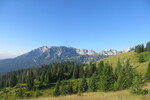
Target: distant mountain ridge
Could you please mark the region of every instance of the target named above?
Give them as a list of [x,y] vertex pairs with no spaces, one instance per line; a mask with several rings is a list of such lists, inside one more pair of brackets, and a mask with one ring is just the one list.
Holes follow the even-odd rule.
[[111,50],[107,51],[96,52],[92,50],[83,49],[79,49],[71,47],[59,46],[43,46],[39,48],[38,48],[27,53],[12,59],[8,59],[0,60],[0,73],[5,73],[14,70],[23,69],[25,68],[36,67],[40,66],[44,64],[49,64],[55,62],[63,62],[67,61],[79,63],[87,63],[97,61],[99,60],[107,57],[110,56],[122,53],[129,51],[131,51],[135,48],[133,47],[123,50],[119,51],[115,50]]

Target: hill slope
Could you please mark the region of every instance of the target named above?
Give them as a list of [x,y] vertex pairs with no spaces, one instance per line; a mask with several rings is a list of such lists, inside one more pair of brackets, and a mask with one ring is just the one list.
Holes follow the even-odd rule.
[[[108,61],[111,65],[112,63],[113,68],[114,67],[117,65],[117,60],[120,59],[122,63],[127,59],[130,59],[130,64],[139,71],[144,72],[146,71],[147,65],[150,60],[150,52],[136,53],[132,51],[133,52],[127,52],[120,54],[108,57],[108,58],[103,59],[99,61],[96,62],[98,62],[102,61],[107,62]],[[139,56],[142,55],[144,59],[144,62],[143,63],[139,63]]]

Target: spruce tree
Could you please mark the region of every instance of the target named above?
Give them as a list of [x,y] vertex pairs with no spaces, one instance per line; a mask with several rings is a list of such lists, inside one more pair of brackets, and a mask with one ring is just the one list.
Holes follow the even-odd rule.
[[146,81],[149,82],[150,82],[150,61],[148,64],[147,70],[145,76]]
[[147,42],[146,47],[146,51],[150,51],[150,42]]
[[129,59],[127,59],[125,63],[120,70],[118,75],[117,80],[114,85],[114,90],[120,90],[128,88],[132,85],[132,81],[134,76],[134,72],[132,67],[131,66],[129,62]]
[[30,71],[27,77],[27,82],[26,80],[27,86],[27,88],[30,92],[33,88],[34,84],[34,76],[32,71]]
[[50,84],[51,80],[51,73],[49,72],[46,73],[45,82],[46,84]]
[[73,87],[71,83],[70,82],[68,86],[67,89],[68,87],[68,92],[69,94],[73,94]]
[[131,85],[130,92],[133,94],[140,94],[142,92],[142,88],[144,81],[141,74],[137,75],[136,75],[133,80],[132,87]]
[[112,90],[113,84],[115,80],[114,79],[113,69],[111,65],[110,66],[108,62],[107,62],[104,67],[102,77],[101,75],[100,82],[100,89],[103,91],[108,91]]
[[54,96],[56,96],[60,95],[60,86],[59,88],[60,84],[60,80],[58,80],[56,84],[55,89],[53,93]]
[[97,72],[93,73],[92,77],[90,79],[89,87],[91,91],[96,91],[97,87],[98,87],[97,84],[97,77],[96,73]]
[[122,67],[122,65],[120,61],[120,59],[118,59],[116,68],[115,69],[115,77],[118,78],[118,75]]
[[14,74],[10,77],[10,81],[9,86],[12,87],[16,86],[17,82],[17,78],[15,74]]
[[79,78],[79,71],[78,66],[75,66],[74,68],[73,75],[74,80],[75,79]]
[[84,71],[83,66],[80,66],[79,73],[79,77],[82,78],[84,74]]
[[104,62],[102,61],[101,60],[99,64],[98,62],[98,73],[99,77],[102,76],[103,71],[104,67]]
[[144,57],[141,55],[139,55],[139,63],[143,63],[144,61]]
[[82,80],[79,87],[79,90],[82,94],[82,92],[86,92],[88,90],[88,86],[85,76],[83,76]]
[[61,87],[61,95],[66,95],[68,92],[68,90],[65,82],[63,80]]

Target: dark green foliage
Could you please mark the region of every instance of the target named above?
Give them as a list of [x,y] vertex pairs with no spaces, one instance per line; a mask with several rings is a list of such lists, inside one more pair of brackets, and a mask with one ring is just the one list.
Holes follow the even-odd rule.
[[90,79],[89,87],[91,91],[96,91],[98,87],[97,84],[97,77],[96,72],[95,72]]
[[80,66],[79,71],[79,78],[82,78],[84,74],[84,71],[83,66]]
[[42,94],[39,90],[35,91],[34,96],[34,97],[38,97],[42,95]]
[[102,76],[104,67],[104,62],[102,61],[101,60],[99,64],[98,62],[98,75],[101,76]]
[[73,77],[74,79],[79,78],[79,70],[78,66],[75,66],[74,69],[73,73]]
[[147,42],[146,47],[146,51],[150,51],[150,42]]
[[120,70],[117,76],[118,76],[117,79],[117,80],[114,85],[114,90],[120,90],[128,88],[132,85],[132,81],[134,76],[134,72],[132,67],[131,66],[128,59],[127,61],[126,59],[125,65],[124,63]]
[[118,75],[122,67],[122,65],[120,61],[120,59],[118,59],[117,65],[115,69],[115,76],[118,77]]
[[12,87],[16,86],[17,82],[17,78],[15,74],[11,76],[10,79],[9,86]]
[[30,71],[27,77],[27,82],[26,80],[27,86],[27,88],[30,92],[33,88],[34,84],[34,76],[32,71]]
[[90,64],[89,76],[91,77],[94,72],[97,72],[96,65],[91,63]]
[[142,44],[143,45],[139,45],[135,46],[135,52],[139,53],[144,52],[144,45]]
[[68,91],[66,83],[63,81],[61,87],[61,95],[65,95],[68,94]]
[[110,63],[106,63],[103,70],[103,73],[100,79],[100,89],[103,91],[108,91],[112,90],[113,85],[114,81],[114,78],[113,69],[111,65],[108,64]]
[[56,84],[55,89],[53,93],[54,96],[56,96],[60,95],[60,86],[59,88],[60,84],[60,80],[58,80]]
[[46,75],[45,80],[46,84],[50,84],[51,80],[51,72],[47,72]]
[[139,60],[138,58],[139,62],[139,63],[143,63],[144,61],[144,57],[141,55],[139,55]]
[[84,74],[86,78],[90,77],[89,72],[89,66],[86,66],[85,69]]
[[146,81],[149,82],[150,82],[150,61],[148,64],[147,70],[145,76]]
[[16,96],[19,98],[24,98],[24,95],[25,91],[21,88],[19,88],[16,92]]
[[68,94],[73,94],[73,88],[72,83],[68,83]]
[[134,77],[132,85],[130,91],[132,94],[142,94],[142,87],[144,82],[143,78],[141,74],[140,74],[138,75],[137,75]]
[[88,85],[85,77],[84,75],[80,84],[78,92],[83,93],[81,92],[86,92],[88,89]]

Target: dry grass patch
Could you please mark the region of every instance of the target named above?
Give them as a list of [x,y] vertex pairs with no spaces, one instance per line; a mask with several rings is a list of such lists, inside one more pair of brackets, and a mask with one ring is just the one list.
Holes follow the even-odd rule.
[[23,99],[26,100],[150,100],[150,95],[138,95],[140,96],[136,95],[133,95],[128,92],[130,91],[125,90],[124,91],[112,92],[97,92],[93,93],[95,92],[89,93],[84,93],[84,94],[80,96],[76,95],[71,95],[63,96],[55,97],[43,98],[27,99]]

